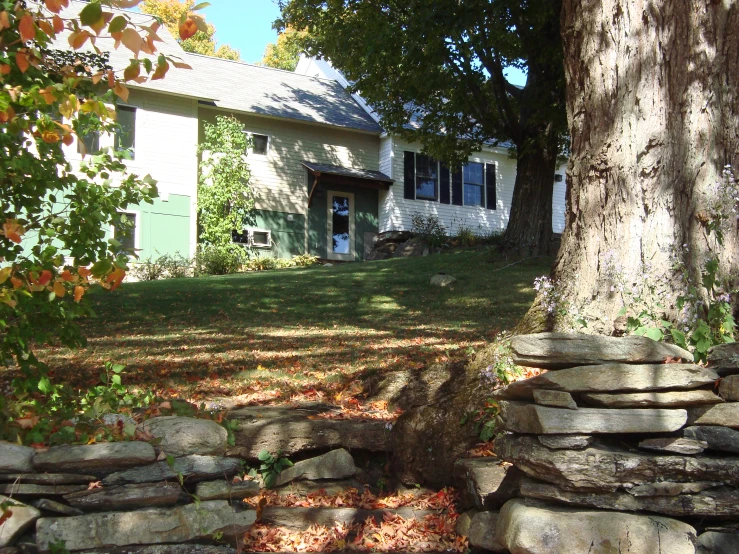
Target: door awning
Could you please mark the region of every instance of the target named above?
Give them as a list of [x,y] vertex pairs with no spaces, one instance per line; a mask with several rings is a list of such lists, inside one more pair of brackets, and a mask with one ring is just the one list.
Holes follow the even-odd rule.
[[363,169],[348,168],[340,166],[303,161],[302,164],[314,178],[314,181],[310,192],[308,206],[310,207],[314,193],[319,183],[354,186],[360,188],[367,188],[379,190],[388,190],[395,181],[386,175],[378,171]]

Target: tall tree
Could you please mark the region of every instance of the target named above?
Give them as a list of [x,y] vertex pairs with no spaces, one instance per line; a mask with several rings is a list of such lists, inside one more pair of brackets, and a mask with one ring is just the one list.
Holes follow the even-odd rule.
[[296,30],[291,27],[286,27],[283,31],[279,33],[276,42],[268,44],[265,49],[261,63],[264,66],[290,71],[294,71],[298,63],[301,54],[304,50],[308,32],[304,31],[300,31]]
[[[551,240],[553,178],[566,127],[562,57],[559,18],[561,0],[465,0],[411,0],[399,3],[393,0],[285,0],[280,3],[283,18],[277,24],[310,31],[306,43],[308,53],[327,58],[354,83],[352,88],[366,98],[380,116],[386,130],[410,140],[420,140],[431,155],[457,165],[488,141],[509,142],[515,146],[517,173],[512,207],[505,239],[509,245],[529,248],[534,252],[547,251]],[[529,76],[523,89],[508,83],[505,70],[509,65],[526,69]]]
[[[729,164],[739,168],[739,1],[706,2],[697,0],[563,0],[562,16],[567,92],[567,110],[572,141],[569,171],[569,208],[562,245],[552,273],[559,301],[566,311],[581,313],[595,330],[609,333],[621,325],[618,315],[624,305],[632,318],[639,319],[639,304],[651,307],[678,327],[679,332],[689,331],[697,349],[706,345],[701,334],[694,332],[696,322],[718,316],[724,318],[713,322],[715,334],[727,339],[731,325],[722,314],[712,313],[712,307],[729,299],[724,294],[739,286],[739,238],[737,221],[739,189]],[[523,329],[567,325],[561,318],[553,321],[541,317],[546,301],[541,297],[524,321]]]
[[240,56],[239,52],[228,45],[222,45],[216,48],[215,27],[211,24],[205,24],[205,30],[200,30],[189,38],[181,38],[179,31],[179,26],[182,16],[191,12],[195,4],[195,0],[144,0],[140,7],[140,11],[160,18],[172,35],[176,37],[185,51],[224,59],[239,60]]

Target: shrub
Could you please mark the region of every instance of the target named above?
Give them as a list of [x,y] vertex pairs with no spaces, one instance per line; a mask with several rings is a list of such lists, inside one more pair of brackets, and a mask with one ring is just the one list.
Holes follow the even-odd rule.
[[307,254],[295,255],[291,260],[296,267],[308,267],[318,265],[320,262],[318,257],[313,255]]
[[248,254],[244,248],[235,244],[229,244],[227,245],[199,245],[195,257],[195,271],[196,275],[223,275],[235,273],[248,261]]
[[190,259],[186,258],[177,252],[175,255],[162,255],[155,259],[150,257],[137,264],[132,270],[133,276],[141,281],[151,281],[160,279],[175,278],[181,278],[190,276],[192,269],[192,263]]
[[259,271],[277,269],[280,265],[280,261],[274,257],[259,255],[255,257],[250,259],[246,264],[246,269],[252,271]]
[[135,278],[141,281],[154,281],[163,278],[165,271],[163,265],[160,263],[161,257],[156,259],[150,257],[143,260],[132,268],[131,272]]
[[412,232],[421,238],[431,247],[441,247],[446,241],[447,237],[445,228],[440,222],[438,217],[434,215],[429,215],[425,216],[416,212],[411,218],[412,224]]
[[457,230],[456,239],[461,246],[474,246],[477,241],[477,237],[471,228],[464,225],[460,225]]

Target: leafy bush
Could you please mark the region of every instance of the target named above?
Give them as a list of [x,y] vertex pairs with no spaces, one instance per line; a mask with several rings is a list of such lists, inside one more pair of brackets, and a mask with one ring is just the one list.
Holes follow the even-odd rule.
[[412,224],[412,232],[421,238],[431,247],[440,247],[447,241],[446,229],[440,222],[438,217],[434,215],[429,215],[425,216],[416,212],[411,218]]
[[160,279],[164,276],[165,271],[163,265],[160,263],[161,257],[156,259],[150,257],[143,260],[132,268],[131,272],[134,277],[140,281],[152,281]]
[[314,266],[320,264],[320,261],[318,257],[313,255],[307,254],[295,255],[291,260],[296,267],[309,267]]
[[248,261],[248,254],[244,248],[235,244],[229,244],[225,245],[199,245],[195,257],[195,275],[223,275],[235,273]]
[[186,258],[177,252],[176,254],[172,255],[165,254],[155,259],[150,257],[137,264],[132,270],[132,275],[141,281],[151,281],[160,279],[175,278],[181,278],[190,276],[192,272],[192,263],[190,259]]
[[474,246],[477,241],[477,237],[473,231],[470,227],[464,225],[460,225],[457,230],[456,239],[461,246]]
[[264,487],[268,489],[272,488],[277,483],[277,478],[282,471],[294,465],[288,458],[282,457],[279,450],[274,456],[265,449],[258,453],[258,458],[261,464],[258,472],[252,469],[249,474],[253,477],[256,477],[257,473],[262,476]]
[[263,256],[259,255],[250,259],[246,264],[246,269],[252,271],[256,271],[271,270],[279,268],[279,262],[276,258],[269,256]]

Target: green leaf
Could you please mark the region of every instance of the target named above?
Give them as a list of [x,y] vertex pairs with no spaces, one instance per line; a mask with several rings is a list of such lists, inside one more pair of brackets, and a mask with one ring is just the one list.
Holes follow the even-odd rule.
[[115,364],[111,367],[111,371],[116,374],[120,374],[125,368],[125,365],[119,364]]
[[277,474],[273,472],[271,472],[264,475],[264,486],[269,489],[273,487],[274,486],[276,482]]
[[91,26],[98,22],[103,16],[102,7],[100,3],[96,1],[93,1],[86,5],[80,12],[79,17],[81,24],[87,26]]
[[260,461],[264,462],[268,461],[272,459],[272,455],[265,449],[264,449],[259,452],[257,457]]
[[202,2],[197,4],[191,8],[191,11],[197,11],[205,8],[210,6],[210,2]]
[[128,21],[124,16],[118,15],[112,19],[109,25],[108,31],[111,33],[121,32],[127,27]]
[[40,379],[38,384],[38,388],[42,393],[47,394],[52,393],[53,387],[49,378],[45,376]]
[[655,341],[661,341],[664,336],[663,332],[659,329],[655,327],[651,327],[646,329],[644,335],[651,339]]

